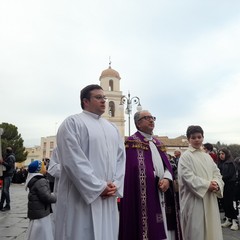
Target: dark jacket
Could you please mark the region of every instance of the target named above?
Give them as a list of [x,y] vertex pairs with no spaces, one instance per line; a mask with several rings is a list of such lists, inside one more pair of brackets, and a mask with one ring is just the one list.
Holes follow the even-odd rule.
[[28,199],[28,213],[27,215],[30,220],[35,219],[39,219],[48,216],[51,212],[51,203],[55,203],[56,199],[55,195],[51,194],[49,183],[45,177],[40,175],[34,177],[29,181],[28,186],[29,190]]
[[7,170],[3,171],[3,177],[6,177],[13,176],[15,169],[15,155],[12,153],[8,155],[7,156],[3,163],[1,164],[7,168],[5,169]]
[[236,181],[236,168],[234,163],[232,159],[230,159],[223,161],[219,160],[218,165],[219,170],[220,168],[220,172],[222,176],[222,178],[225,184],[230,183],[230,182],[233,183]]

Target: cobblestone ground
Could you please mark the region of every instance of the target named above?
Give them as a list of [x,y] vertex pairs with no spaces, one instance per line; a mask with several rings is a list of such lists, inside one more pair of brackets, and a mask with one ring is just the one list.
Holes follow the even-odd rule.
[[[25,235],[28,225],[29,220],[27,218],[27,193],[25,190],[25,186],[21,184],[12,184],[10,189],[11,193],[11,210],[7,212],[1,212],[0,210],[0,240],[23,240],[25,239]],[[240,240],[240,230],[236,231],[233,231],[228,228],[224,228],[223,231],[224,240]],[[223,218],[223,214],[221,214],[222,219]]]
[[10,188],[11,196],[11,210],[6,212],[4,212],[0,211],[0,239],[3,240],[24,240],[25,238],[25,233],[27,229],[29,220],[27,218],[27,193],[25,189],[24,185],[18,184],[12,184]]

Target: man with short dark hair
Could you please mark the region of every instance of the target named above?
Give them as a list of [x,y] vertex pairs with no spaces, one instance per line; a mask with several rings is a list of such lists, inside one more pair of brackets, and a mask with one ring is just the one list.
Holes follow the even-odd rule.
[[116,126],[101,116],[105,111],[106,107],[106,97],[100,85],[89,85],[82,89],[80,96],[81,104],[83,110],[80,114],[76,114],[69,117],[63,122],[59,128],[57,135],[57,147],[59,162],[61,166],[60,178],[58,188],[58,197],[56,205],[55,239],[60,240],[67,240],[65,239],[77,240],[81,239],[88,240],[117,240],[118,234],[118,218],[117,197],[122,197],[125,168],[125,151],[122,139]]
[[202,145],[204,146],[203,147],[204,151],[210,155],[216,164],[218,163],[218,159],[217,155],[214,151],[213,149],[213,145],[210,143],[206,143]]
[[[9,193],[10,186],[14,172],[15,166],[15,156],[11,147],[7,147],[6,150],[6,156],[4,160],[2,159],[0,159],[0,164],[2,164],[6,169],[7,170],[3,171],[3,184],[1,196],[0,209],[2,211],[6,211],[10,210],[10,191]],[[4,207],[4,203],[6,200],[6,204]]]
[[202,144],[204,137],[203,129],[197,125],[192,125],[187,128],[186,136],[189,142],[189,148],[181,155],[178,166],[178,171],[180,206],[181,215],[180,215],[182,227],[183,239],[190,240],[223,240],[218,203],[217,198],[223,198],[223,191],[224,183],[220,171],[217,166],[212,160],[209,154],[202,151]]

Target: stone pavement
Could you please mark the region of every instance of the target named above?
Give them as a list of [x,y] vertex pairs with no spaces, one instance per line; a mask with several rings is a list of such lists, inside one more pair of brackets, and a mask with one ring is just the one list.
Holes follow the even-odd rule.
[[[223,239],[226,240],[240,240],[240,230],[236,231],[229,230],[231,229],[229,228],[222,228],[223,230]],[[221,213],[221,217],[223,220],[224,215],[225,214]]]
[[25,189],[24,185],[20,184],[11,184],[10,190],[11,194],[10,196],[11,198],[11,210],[9,211],[4,212],[0,211],[0,239],[3,240],[24,240],[29,221],[27,218],[27,191],[25,191]]
[[[27,193],[23,184],[12,184],[10,189],[11,193],[11,210],[6,212],[1,212],[0,210],[0,240],[24,240],[29,221],[26,216],[27,216]],[[223,231],[224,240],[240,240],[240,230],[236,231],[232,231],[228,228],[224,228]],[[214,239],[212,240],[216,240],[218,239]]]

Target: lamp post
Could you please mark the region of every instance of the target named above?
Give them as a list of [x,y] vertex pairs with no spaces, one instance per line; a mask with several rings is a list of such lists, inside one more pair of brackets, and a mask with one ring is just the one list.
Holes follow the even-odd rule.
[[126,97],[127,96],[122,96],[120,101],[120,105],[122,108],[125,103],[126,105],[125,114],[128,114],[128,123],[129,137],[130,135],[130,116],[132,112],[132,106],[133,104],[137,104],[137,111],[141,111],[142,110],[142,106],[141,106],[139,97],[136,96],[132,97],[131,98],[130,92],[128,92],[128,96]]

